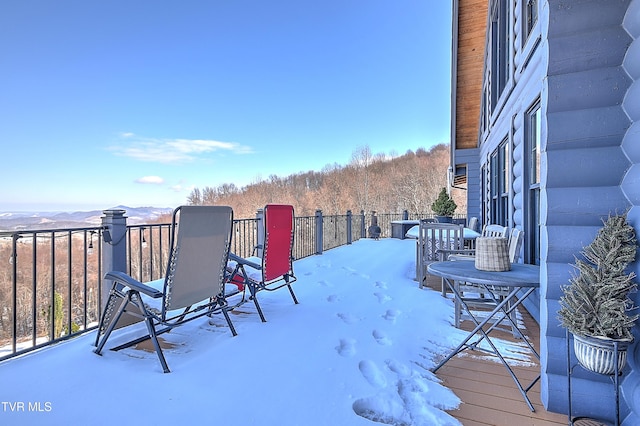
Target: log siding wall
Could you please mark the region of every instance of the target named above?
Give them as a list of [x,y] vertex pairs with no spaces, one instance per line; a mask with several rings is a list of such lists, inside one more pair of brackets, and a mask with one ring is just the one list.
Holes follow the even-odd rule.
[[[620,146],[630,122],[622,107],[623,100],[631,81],[621,65],[632,38],[621,26],[629,1],[612,0],[604,1],[578,0],[570,1],[554,0],[548,2],[546,27],[547,65],[542,104],[547,122],[546,144],[543,148],[546,167],[544,172],[541,206],[545,219],[542,229],[544,267],[541,278],[541,332],[544,343],[542,351],[543,402],[551,411],[565,411],[567,403],[566,352],[565,332],[557,318],[562,285],[567,283],[575,257],[586,244],[590,243],[602,224],[601,219],[611,212],[624,212],[630,205],[620,185],[631,164]],[[612,417],[615,406],[611,383],[607,377],[587,374],[573,381],[574,390],[573,407],[580,415]]]
[[[623,67],[632,81],[624,97],[623,108],[632,123],[625,133],[622,142],[622,148],[632,165],[622,180],[622,190],[632,206],[628,214],[628,219],[636,230],[640,230],[640,0],[633,0],[629,6],[623,21],[623,26],[633,40],[626,53],[623,63]],[[623,423],[629,425],[640,424],[640,399],[636,396],[640,388],[640,345],[637,337],[635,345],[631,349],[629,356],[630,372],[624,379],[622,385],[624,398],[631,411]],[[634,271],[640,277],[640,262],[636,262]],[[636,293],[634,297],[636,304],[640,304],[640,294]],[[635,336],[640,336],[640,330],[636,325]]]
[[[538,101],[542,112],[541,134],[541,286],[538,299],[533,298],[527,307],[541,323],[541,397],[547,410],[567,413],[566,345],[565,332],[557,320],[562,285],[568,283],[574,258],[586,244],[590,243],[608,213],[629,210],[629,220],[640,231],[640,57],[640,0],[540,0],[538,23],[526,38],[522,34],[522,12],[524,0],[513,0],[511,18],[513,63],[510,83],[498,102],[499,110],[490,117],[481,117],[480,122],[488,123],[473,147],[456,142],[454,157],[470,161],[477,154],[477,164],[468,163],[468,183],[472,181],[471,170],[481,180],[480,171],[499,144],[507,137],[511,154],[512,180],[509,197],[510,207],[509,225],[524,229],[527,218],[527,154],[525,150],[527,110]],[[583,373],[574,382],[574,409],[583,415],[613,417],[614,409],[612,385],[608,378]],[[629,373],[623,383],[622,409],[626,424],[640,424],[640,399],[636,396],[640,387],[640,344],[632,348]],[[481,206],[481,185],[468,188],[469,209]],[[457,106],[455,120],[461,120],[461,114],[473,114]],[[470,4],[460,0],[460,17]],[[640,275],[640,262],[635,262],[635,271]],[[463,84],[459,73],[456,84]],[[495,0],[488,0],[488,9]]]

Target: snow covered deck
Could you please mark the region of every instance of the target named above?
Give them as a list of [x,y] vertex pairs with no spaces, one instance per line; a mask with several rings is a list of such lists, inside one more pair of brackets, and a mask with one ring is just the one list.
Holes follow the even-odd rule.
[[[566,415],[546,412],[540,401],[540,381],[528,393],[536,411],[532,413],[524,402],[512,379],[503,366],[490,359],[485,359],[483,353],[478,353],[474,356],[459,356],[451,360],[437,372],[437,376],[442,379],[444,385],[455,392],[463,402],[455,411],[449,412],[466,426],[503,425],[534,425],[539,426],[566,425],[568,420]],[[528,384],[539,374],[540,365],[532,358],[530,363],[518,365],[513,367],[519,377]],[[520,314],[527,331],[526,335],[533,342],[537,350],[539,345],[539,326],[527,312],[521,309]],[[515,342],[511,333],[496,332],[502,340]],[[464,329],[470,329],[471,322],[462,323]]]
[[[377,423],[399,425],[566,424],[565,417],[544,412],[535,393],[536,413],[531,413],[508,377],[500,376],[505,367],[494,361],[466,356],[454,359],[435,375],[429,371],[466,333],[453,327],[453,303],[436,291],[419,289],[413,278],[415,270],[415,240],[384,239],[377,241],[366,239],[294,262],[298,282],[293,285],[301,304],[295,306],[286,290],[260,295],[267,323],[261,323],[251,303],[241,306],[232,316],[239,335],[233,338],[223,318],[193,322],[161,336],[172,372],[164,375],[155,354],[142,345],[117,352],[107,350],[120,342],[116,334],[101,357],[92,353],[95,332],[1,363],[0,372],[4,385],[0,390],[0,425],[90,424],[95,425],[127,424],[137,420],[147,423],[170,423],[196,420],[228,425],[319,425],[330,424],[369,425]],[[520,342],[512,342],[507,335],[499,342],[521,368],[539,368]],[[529,337],[537,341],[538,327],[525,317]],[[544,423],[543,418],[557,422]]]

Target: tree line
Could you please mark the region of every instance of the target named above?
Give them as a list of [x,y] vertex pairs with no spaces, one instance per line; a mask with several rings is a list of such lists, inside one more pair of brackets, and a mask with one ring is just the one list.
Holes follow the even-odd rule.
[[[240,188],[232,183],[192,190],[187,202],[192,205],[230,205],[238,219],[254,217],[257,209],[269,203],[293,204],[297,216],[312,216],[318,208],[326,215],[342,215],[349,209],[356,214],[360,212],[399,213],[405,210],[411,213],[431,214],[431,205],[447,182],[446,174],[449,164],[449,145],[439,144],[426,151],[422,148],[399,155],[373,154],[368,146],[359,147],[353,151],[350,162],[345,165],[327,165],[320,171],[301,172],[284,177],[276,176]],[[19,239],[15,253],[11,253],[11,242],[7,239],[0,241],[0,259],[5,259],[0,271],[0,345],[8,343],[14,333],[18,341],[23,341],[31,336],[55,338],[74,332],[98,321],[99,263],[98,253],[91,249],[94,235],[85,233],[45,233],[36,237]],[[129,248],[132,275],[144,280],[149,273],[152,261],[156,269],[164,268],[164,261],[148,257],[141,238],[132,238]],[[453,192],[460,213],[464,213],[464,194]],[[147,228],[146,239],[159,241],[158,230]],[[170,223],[170,215],[158,219],[159,223]],[[55,263],[51,256],[55,251]]]
[[[249,218],[255,215],[256,210],[269,203],[293,204],[298,216],[312,215],[319,208],[327,215],[342,214],[348,210],[371,212],[399,213],[405,210],[414,213],[431,213],[431,202],[436,199],[441,188],[446,187],[449,162],[449,144],[438,144],[427,150],[420,148],[401,155],[373,154],[367,145],[356,148],[352,153],[350,162],[345,165],[334,164],[325,166],[321,171],[302,172],[283,177],[272,175],[266,179],[240,188],[232,183],[225,183],[215,187],[194,188],[188,197],[186,202],[191,205],[228,205],[232,207],[236,218]],[[457,212],[464,212],[465,195],[453,192],[453,196],[459,207]]]

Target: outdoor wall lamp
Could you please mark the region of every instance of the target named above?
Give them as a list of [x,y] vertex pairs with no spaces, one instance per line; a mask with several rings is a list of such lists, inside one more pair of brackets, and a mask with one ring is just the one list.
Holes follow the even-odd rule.
[[141,238],[142,236],[141,243],[141,247],[147,247],[147,241],[146,243],[145,233],[146,227],[141,227]]
[[92,254],[93,252],[93,238],[94,234],[98,231],[90,231],[90,240],[87,248],[87,252],[88,254]]

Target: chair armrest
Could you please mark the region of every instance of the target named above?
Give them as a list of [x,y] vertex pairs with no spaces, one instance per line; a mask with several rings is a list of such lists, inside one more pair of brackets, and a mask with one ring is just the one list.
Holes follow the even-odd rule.
[[106,274],[104,278],[108,280],[111,280],[126,286],[130,288],[145,294],[146,295],[153,298],[161,298],[164,294],[160,291],[144,284],[134,279],[128,275],[122,272],[118,271],[111,271]]
[[229,259],[236,262],[241,265],[246,265],[257,270],[261,270],[262,266],[256,263],[246,259],[238,256],[233,253],[229,253]]
[[471,255],[459,254],[452,254],[448,256],[447,260],[454,261],[475,261],[475,256]]
[[436,251],[438,254],[442,254],[447,257],[451,255],[461,255],[474,256],[476,251],[475,249],[463,249],[459,250],[453,249],[439,249]]

